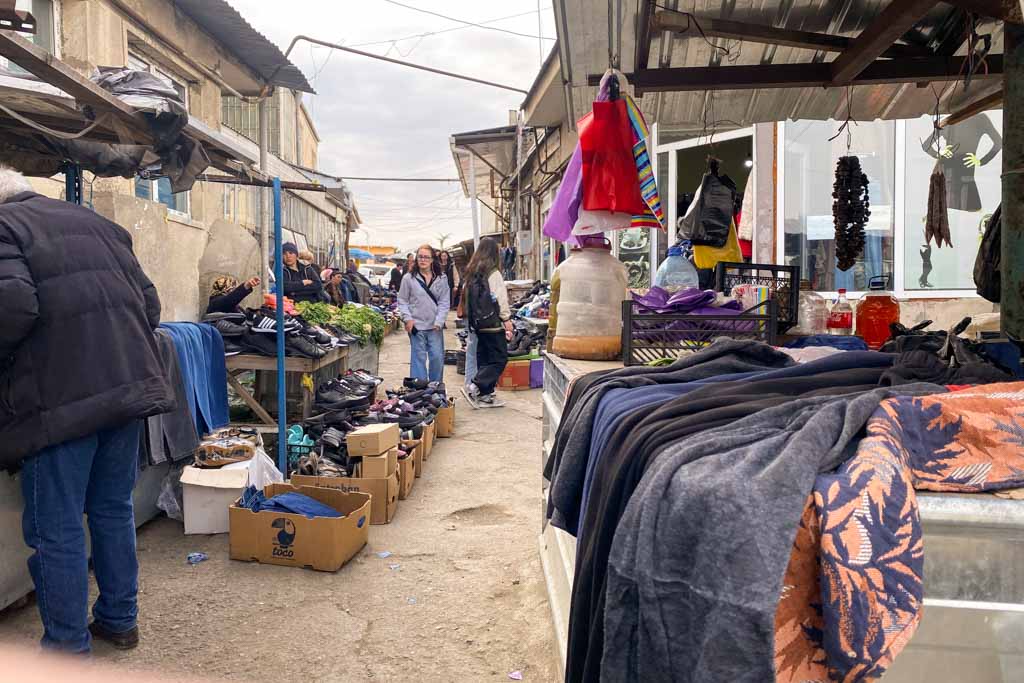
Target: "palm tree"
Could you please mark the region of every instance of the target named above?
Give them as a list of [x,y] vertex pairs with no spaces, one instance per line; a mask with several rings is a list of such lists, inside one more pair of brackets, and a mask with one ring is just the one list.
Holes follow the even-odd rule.
[[446,241],[451,237],[451,233],[445,233],[443,234],[437,234],[437,238],[440,244],[440,249],[443,250]]

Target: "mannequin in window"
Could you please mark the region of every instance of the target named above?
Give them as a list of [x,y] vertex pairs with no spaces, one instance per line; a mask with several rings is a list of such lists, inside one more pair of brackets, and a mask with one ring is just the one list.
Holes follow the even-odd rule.
[[[922,142],[922,151],[941,162],[948,184],[948,208],[961,211],[976,212],[983,208],[975,179],[976,169],[991,162],[1001,151],[1002,143],[1001,135],[987,115],[982,113],[967,120],[934,132]],[[991,148],[983,157],[976,156],[984,137],[989,137]],[[935,145],[937,135],[939,139],[938,152]]]

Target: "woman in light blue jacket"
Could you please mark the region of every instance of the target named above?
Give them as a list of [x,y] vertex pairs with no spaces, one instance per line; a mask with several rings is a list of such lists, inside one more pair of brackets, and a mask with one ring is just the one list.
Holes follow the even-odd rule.
[[450,307],[450,286],[446,276],[442,273],[434,248],[428,245],[421,245],[417,251],[415,268],[403,276],[398,296],[398,309],[410,338],[411,353],[410,377],[432,381],[443,381],[444,361],[444,346],[443,329]]

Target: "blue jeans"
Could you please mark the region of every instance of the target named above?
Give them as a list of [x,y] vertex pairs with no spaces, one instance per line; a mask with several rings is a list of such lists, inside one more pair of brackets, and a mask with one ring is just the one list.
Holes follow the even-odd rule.
[[410,335],[411,353],[410,376],[419,379],[426,379],[432,382],[443,380],[444,366],[444,342],[442,330],[431,330],[425,331],[419,330],[414,334]]
[[37,601],[44,629],[42,647],[76,653],[89,652],[91,643],[88,625],[89,570],[82,513],[87,514],[92,547],[92,561],[100,594],[93,608],[94,620],[117,634],[136,627],[137,612],[138,568],[132,493],[136,479],[142,421],[137,421],[44,449],[25,461],[21,475],[24,500],[23,529],[25,543],[36,551],[27,562],[36,588]]
[[468,389],[469,385],[473,382],[477,372],[477,336],[475,332],[470,331],[467,337],[465,371],[465,385]]

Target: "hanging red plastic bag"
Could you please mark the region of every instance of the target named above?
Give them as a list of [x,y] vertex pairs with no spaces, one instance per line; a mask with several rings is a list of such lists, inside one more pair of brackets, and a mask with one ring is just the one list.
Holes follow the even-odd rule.
[[636,161],[633,154],[633,136],[625,101],[620,99],[607,102],[594,102],[591,123],[580,132],[580,145],[582,153],[582,182],[583,208],[589,211],[606,211],[642,215],[650,211],[641,194]]

